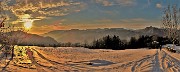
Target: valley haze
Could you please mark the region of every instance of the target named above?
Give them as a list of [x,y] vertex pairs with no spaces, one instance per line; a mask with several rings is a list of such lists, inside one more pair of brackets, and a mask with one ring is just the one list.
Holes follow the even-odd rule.
[[118,37],[122,40],[128,40],[132,37],[138,37],[142,35],[146,35],[150,36],[155,35],[160,36],[164,36],[164,30],[160,28],[149,26],[151,27],[147,27],[143,29],[139,29],[135,30],[131,29],[119,28],[108,28],[100,29],[102,28],[95,29],[91,29],[81,30],[77,29],[65,30],[57,30],[51,31],[47,33],[43,34],[40,35],[42,36],[46,36],[44,37],[48,36],[54,38],[57,42],[68,43],[66,42],[77,43],[82,43],[87,42],[89,43],[93,41],[94,40],[110,35],[111,36],[115,36],[113,35],[120,36]]

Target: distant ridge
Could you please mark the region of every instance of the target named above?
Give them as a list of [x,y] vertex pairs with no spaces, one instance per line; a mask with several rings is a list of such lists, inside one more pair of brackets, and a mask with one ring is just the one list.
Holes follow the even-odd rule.
[[143,29],[134,30],[121,28],[112,28],[96,29],[92,29],[80,30],[76,29],[66,30],[58,30],[52,31],[41,35],[44,36],[48,36],[54,38],[56,41],[64,43],[62,42],[64,42],[81,43],[88,42],[92,42],[93,40],[101,38],[108,35],[116,35],[120,37],[120,39],[124,40],[123,39],[129,40],[131,36],[132,37],[137,37],[141,35],[151,35],[164,36],[164,32],[163,34],[164,30],[163,29],[150,26],[151,27],[147,27]]
[[13,33],[12,31],[14,38],[17,38],[18,42],[18,44],[23,45],[42,45],[47,46],[57,44],[59,43],[54,39],[51,37],[47,36],[45,37],[34,34],[31,34],[20,31],[14,31]]

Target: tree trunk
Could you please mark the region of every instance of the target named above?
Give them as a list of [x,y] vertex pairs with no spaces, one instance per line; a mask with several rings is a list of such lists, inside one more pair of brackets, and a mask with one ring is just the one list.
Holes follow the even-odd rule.
[[14,56],[14,47],[13,45],[12,50],[11,60],[13,60]]

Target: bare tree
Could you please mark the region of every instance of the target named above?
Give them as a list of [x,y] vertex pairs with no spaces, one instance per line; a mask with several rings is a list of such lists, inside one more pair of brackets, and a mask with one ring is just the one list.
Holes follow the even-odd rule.
[[[25,32],[25,29],[22,27],[17,27],[11,24],[9,24],[7,23],[7,19],[9,19],[9,17],[6,13],[5,10],[9,9],[8,8],[7,3],[6,5],[7,1],[8,0],[2,0],[4,1],[0,1],[0,42],[1,46],[0,47],[0,51],[2,51],[1,49],[5,48],[4,49],[5,51],[4,52],[7,52],[7,49],[10,53],[11,51],[12,56],[11,54],[11,59],[13,59],[14,53],[14,47],[19,41],[23,41],[18,39],[23,38],[24,38],[22,35],[22,34],[15,33],[15,31],[20,31]],[[4,53],[6,54],[8,53]]]
[[174,45],[178,37],[178,26],[180,22],[180,18],[179,20],[180,16],[180,11],[177,7],[177,5],[173,5],[173,6],[168,5],[168,6],[169,7],[165,8],[162,22],[163,26],[163,27],[165,30],[165,35],[171,39],[173,39],[171,41],[173,42],[173,46]]

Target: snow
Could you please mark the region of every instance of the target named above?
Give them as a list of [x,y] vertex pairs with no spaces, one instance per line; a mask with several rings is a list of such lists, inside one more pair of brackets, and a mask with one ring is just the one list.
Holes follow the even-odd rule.
[[[17,66],[13,65],[12,61],[5,70],[7,71],[18,72],[26,72],[24,71],[31,72],[73,72],[71,71],[75,72],[77,71],[82,72],[180,72],[180,54],[178,53],[174,53],[170,52],[165,49],[161,51],[157,49],[136,49],[120,50],[116,50],[96,49],[89,49],[77,47],[67,47],[69,48],[63,47],[56,48],[46,47],[47,48],[39,47],[31,47],[34,54],[33,53],[34,58],[33,63],[34,66],[28,68],[28,67]],[[4,66],[5,65],[0,64],[0,69],[1,71]]]

